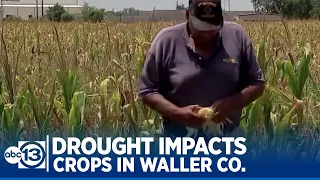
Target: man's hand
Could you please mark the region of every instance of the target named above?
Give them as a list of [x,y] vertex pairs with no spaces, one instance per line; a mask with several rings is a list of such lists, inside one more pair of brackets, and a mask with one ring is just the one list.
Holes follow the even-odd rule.
[[143,102],[153,109],[160,113],[162,116],[178,122],[179,123],[184,125],[185,126],[193,128],[200,128],[205,120],[198,115],[197,113],[201,108],[201,107],[197,105],[193,105],[182,108],[178,107],[167,100],[161,95],[159,94],[154,94],[143,98]]
[[216,101],[211,107],[216,111],[216,118],[213,120],[217,123],[220,123],[224,121],[230,116],[233,111],[236,111],[241,110],[260,97],[261,97],[264,91],[264,86],[259,85],[261,86],[250,86],[239,93],[233,96],[220,100]]
[[203,124],[205,120],[196,113],[201,109],[201,107],[196,105],[192,105],[186,107],[180,108],[176,111],[173,117],[173,119],[182,124],[185,126],[193,128],[200,128]]
[[216,113],[214,118],[214,122],[216,123],[220,123],[225,121],[231,113],[232,112],[232,108],[231,102],[227,99],[222,99],[224,100],[219,100],[214,103],[214,104],[210,107],[214,109]]

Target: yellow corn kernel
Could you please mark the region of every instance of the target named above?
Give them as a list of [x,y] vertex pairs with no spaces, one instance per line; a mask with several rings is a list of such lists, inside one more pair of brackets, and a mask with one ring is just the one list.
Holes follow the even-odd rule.
[[207,107],[205,108],[201,108],[197,113],[197,114],[205,119],[205,121],[202,127],[202,128],[207,135],[210,136],[222,136],[223,133],[222,132],[220,127],[222,123],[215,123],[213,120],[214,116],[215,118],[215,113],[216,113],[214,109]]
[[213,118],[215,113],[213,109],[211,108],[201,108],[198,112],[197,114],[202,117],[207,121],[212,121]]

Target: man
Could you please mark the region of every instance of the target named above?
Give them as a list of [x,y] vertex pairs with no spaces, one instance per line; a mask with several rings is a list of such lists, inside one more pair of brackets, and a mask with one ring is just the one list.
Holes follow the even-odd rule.
[[[187,22],[163,29],[155,38],[148,52],[140,80],[139,87],[139,95],[143,100],[144,103],[161,114],[164,119],[164,135],[172,137],[184,137],[188,134],[187,127],[200,129],[204,120],[196,114],[196,110],[200,107],[213,107],[217,112],[215,123],[224,123],[222,131],[226,137],[239,126],[242,109],[251,103],[262,95],[264,90],[264,81],[261,70],[259,66],[250,40],[241,26],[235,23],[224,21],[220,0],[190,0],[188,9],[186,12]],[[206,135],[201,133],[197,137]],[[232,123],[225,120],[230,119]]]

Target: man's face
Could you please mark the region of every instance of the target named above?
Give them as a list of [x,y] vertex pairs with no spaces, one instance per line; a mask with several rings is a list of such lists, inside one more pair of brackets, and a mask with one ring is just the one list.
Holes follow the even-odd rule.
[[220,31],[211,30],[213,31],[199,31],[196,29],[191,26],[193,25],[190,25],[190,32],[194,41],[197,43],[208,43],[212,42],[215,38],[217,34]]
[[[197,29],[193,27],[192,22],[189,21],[189,26],[191,35],[196,44],[203,43],[208,43],[212,42],[215,38],[217,34],[220,31],[216,30],[204,31],[197,30]],[[186,16],[187,14],[187,19],[191,18],[191,17],[188,10],[187,9]]]

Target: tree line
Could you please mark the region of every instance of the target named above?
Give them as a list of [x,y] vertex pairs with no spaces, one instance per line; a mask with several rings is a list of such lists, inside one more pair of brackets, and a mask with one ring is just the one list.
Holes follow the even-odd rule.
[[253,2],[253,7],[256,12],[264,12],[275,13],[280,14],[287,18],[296,19],[320,18],[320,0],[251,0],[252,4]]
[[[114,16],[118,17],[123,16],[134,16],[139,15],[140,11],[136,9],[131,7],[129,8],[123,8],[125,9],[119,11],[115,11],[114,8],[112,11],[108,11],[104,10],[106,9],[93,7],[88,5],[86,2],[80,14],[71,14],[64,9],[64,7],[58,4],[52,7],[50,7],[46,14],[46,18],[47,18],[52,21],[63,21],[63,22],[76,20],[89,21],[96,22],[100,22],[105,18],[103,17]],[[187,8],[188,7],[183,4],[179,4],[177,1],[176,10],[183,10]]]
[[[68,22],[76,20],[77,21],[84,21],[99,22],[103,21],[104,17],[107,16],[128,16],[139,15],[139,10],[132,8],[124,8],[123,10],[117,11],[111,10],[113,11],[106,11],[105,9],[96,7],[90,6],[86,2],[79,13],[71,13],[66,10],[63,6],[57,3],[53,6],[48,8],[45,15],[38,17],[38,16],[30,18],[29,19],[29,20],[38,19],[47,19],[51,21],[62,22]],[[21,17],[9,16],[5,18],[2,18],[6,21],[14,21],[21,20]]]
[[56,4],[48,9],[46,16],[49,20],[54,21],[61,22],[59,21],[66,22],[75,20],[88,21],[95,22],[99,22],[103,21],[105,15],[106,16],[125,16],[138,15],[140,11],[133,8],[124,8],[124,9],[120,11],[116,11],[112,10],[113,11],[107,11],[103,8],[99,8],[87,5],[89,4],[87,3],[86,2],[80,13],[76,14],[72,14],[66,11],[62,5]]

